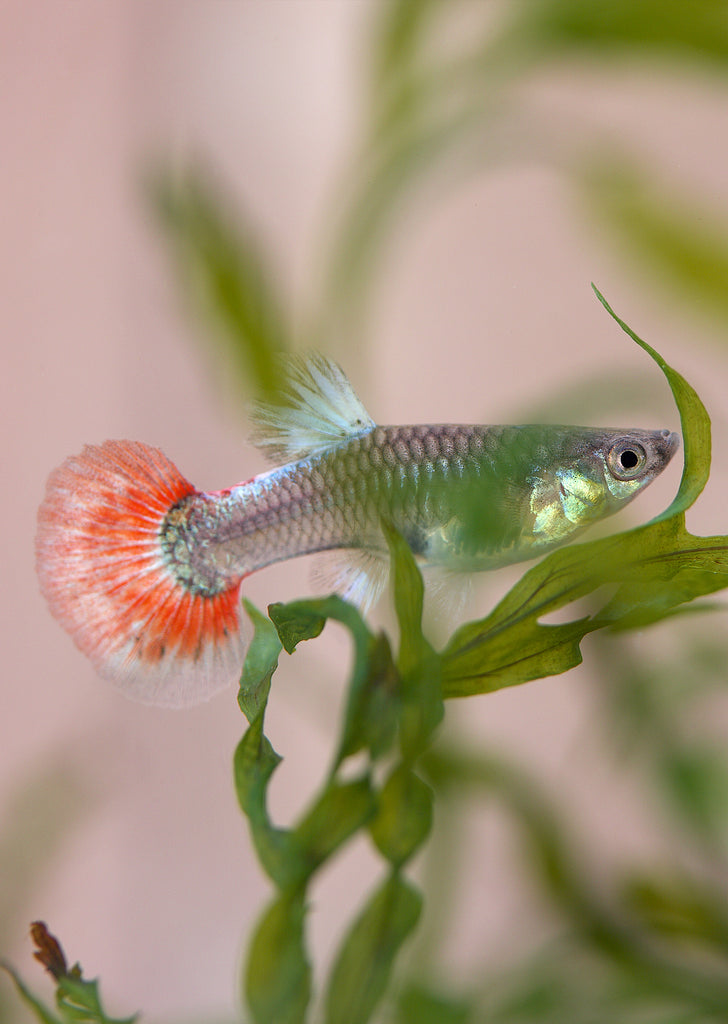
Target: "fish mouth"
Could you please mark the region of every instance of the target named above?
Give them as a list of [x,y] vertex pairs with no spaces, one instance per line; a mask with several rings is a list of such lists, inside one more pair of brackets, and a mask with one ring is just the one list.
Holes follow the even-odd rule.
[[661,437],[665,440],[664,453],[666,462],[669,461],[679,448],[680,446],[680,435],[676,432],[665,429],[661,431]]

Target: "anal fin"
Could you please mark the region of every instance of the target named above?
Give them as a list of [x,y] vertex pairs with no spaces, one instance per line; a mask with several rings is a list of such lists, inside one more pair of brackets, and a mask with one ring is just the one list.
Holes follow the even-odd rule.
[[386,554],[368,549],[349,549],[345,551],[329,552],[319,557],[314,573],[314,577],[318,586],[322,589],[332,590],[357,607],[365,614],[378,600],[386,588],[389,576],[389,559]]

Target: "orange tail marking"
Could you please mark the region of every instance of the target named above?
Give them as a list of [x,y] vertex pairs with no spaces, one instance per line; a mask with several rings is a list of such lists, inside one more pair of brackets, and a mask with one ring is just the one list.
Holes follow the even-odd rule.
[[240,631],[239,582],[211,597],[187,590],[164,561],[159,532],[170,507],[196,491],[160,450],[137,442],[109,441],[100,446],[87,446],[79,456],[71,457],[50,475],[45,498],[39,510],[36,544],[38,576],[50,609],[98,671],[135,698],[162,705],[185,706],[205,699],[239,677],[244,650]]

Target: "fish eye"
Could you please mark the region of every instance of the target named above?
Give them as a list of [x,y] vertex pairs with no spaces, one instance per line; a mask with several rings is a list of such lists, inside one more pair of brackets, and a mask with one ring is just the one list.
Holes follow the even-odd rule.
[[622,480],[629,480],[634,478],[642,472],[647,460],[647,453],[641,444],[630,440],[624,439],[613,446],[609,452],[607,458],[608,467],[613,476]]

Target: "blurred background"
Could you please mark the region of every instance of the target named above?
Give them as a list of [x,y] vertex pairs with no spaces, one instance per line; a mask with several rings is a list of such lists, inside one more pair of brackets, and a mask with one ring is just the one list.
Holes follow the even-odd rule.
[[[32,976],[27,923],[42,917],[91,976],[100,974],[112,1013],[143,1009],[147,1020],[232,1020],[239,1011],[238,975],[245,939],[269,894],[235,801],[230,760],[244,725],[232,692],[189,712],[171,713],[130,703],[96,676],[49,614],[36,588],[33,548],[35,515],[49,471],[85,443],[127,437],[160,446],[199,488],[218,489],[263,470],[263,458],[248,444],[245,402],[264,386],[272,347],[320,348],[340,361],[377,422],[513,422],[545,419],[605,426],[678,427],[669,389],[647,358],[604,313],[589,288],[593,280],[622,317],[695,385],[714,421],[714,469],[708,488],[687,519],[695,534],[723,533],[728,490],[725,408],[728,305],[728,14],[718,0],[583,4],[575,0],[387,0],[164,0],[55,3],[9,0],[0,27],[2,374],[3,684],[0,690],[0,952]],[[480,1020],[677,1020],[673,996],[660,1001],[599,948],[520,832],[534,835],[519,791],[554,809],[581,864],[615,910],[695,961],[726,964],[728,945],[725,612],[676,618],[628,639],[592,638],[585,643],[585,664],[569,674],[448,706],[442,742],[488,760],[472,792],[446,795],[435,827],[451,841],[417,869],[435,888],[420,954],[457,1011],[462,993],[491,1001]],[[284,762],[273,784],[273,815],[285,822],[304,806],[329,762],[350,651],[345,636],[333,629],[278,673],[266,727]],[[311,945],[324,963],[377,870],[364,841],[355,843],[316,884]],[[268,569],[245,587],[258,607],[311,593],[311,564],[303,560]],[[676,464],[611,529],[646,520],[667,506],[678,485]],[[466,617],[482,616],[521,572],[492,573],[474,589]],[[7,981],[0,979],[0,1020],[23,1021]],[[605,1015],[584,1016],[581,986],[597,997]],[[530,986],[547,1001],[519,1007],[509,998]]]

